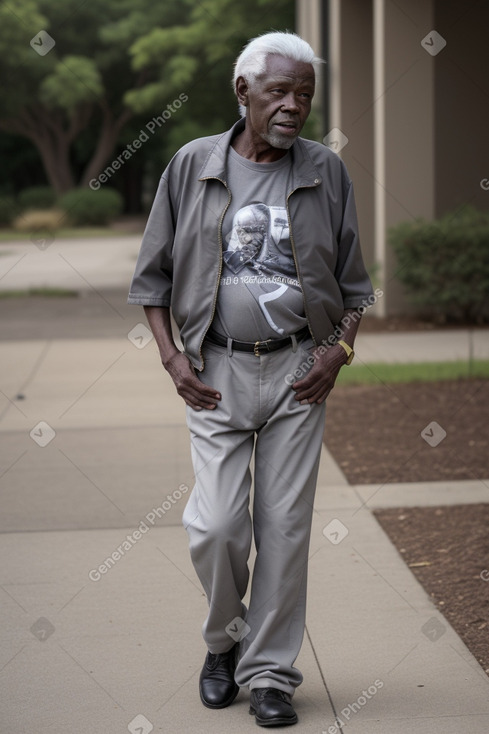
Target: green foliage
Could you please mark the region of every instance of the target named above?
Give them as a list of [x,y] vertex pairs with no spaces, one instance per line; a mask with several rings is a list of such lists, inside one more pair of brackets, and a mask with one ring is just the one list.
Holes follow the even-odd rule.
[[75,226],[106,225],[122,213],[123,205],[123,199],[119,192],[113,189],[108,188],[104,188],[96,191],[89,189],[75,189],[63,195],[58,201],[59,207],[65,211],[69,219]]
[[46,209],[52,207],[56,201],[56,195],[53,189],[47,186],[37,186],[24,189],[18,194],[18,204],[21,210],[24,211],[30,209]]
[[[161,100],[184,91],[192,98],[199,101],[203,108],[208,109],[212,100],[229,115],[237,107],[230,85],[233,63],[244,45],[250,38],[273,29],[292,30],[294,26],[294,0],[250,0],[245,3],[238,3],[234,0],[185,0],[181,5],[181,17],[172,24],[164,22],[163,18],[145,34],[136,39],[129,48],[134,70],[147,70],[153,77],[151,91],[148,85],[140,89],[129,90],[124,99],[131,108],[140,112],[161,104]],[[201,115],[202,135],[208,134],[206,116]],[[120,20],[124,28],[127,24],[127,20]],[[218,87],[214,86],[213,80],[218,81]]]
[[6,226],[10,225],[14,218],[16,214],[15,200],[14,197],[8,196],[0,196],[0,226]]
[[71,113],[81,104],[99,99],[103,96],[104,90],[101,75],[93,59],[77,56],[66,56],[62,62],[57,63],[52,72],[43,79],[39,91],[39,99],[49,108],[55,108],[59,107]]
[[[105,0],[101,3],[60,0],[24,0],[20,4],[0,3],[0,84],[3,90],[0,100],[0,131],[27,138],[37,150],[48,181],[59,193],[75,185],[82,186],[99,174],[124,138],[129,127],[137,131],[182,93],[188,94],[188,101],[137,155],[150,166],[155,159],[161,162],[160,170],[179,146],[186,142],[191,129],[201,136],[225,129],[238,118],[237,107],[230,83],[233,63],[247,39],[272,29],[294,29],[294,0],[249,0],[245,3],[227,0]],[[43,29],[53,37],[56,45],[45,55],[41,57],[29,43]],[[118,174],[121,178],[130,175],[127,167]],[[29,180],[42,181],[38,174]]]
[[397,256],[399,266],[396,275],[405,286],[414,304],[419,305],[424,312],[431,313],[441,321],[463,321],[481,323],[489,320],[489,303],[487,295],[489,291],[489,214],[468,206],[434,221],[417,220],[413,222],[403,222],[388,231],[388,239]]

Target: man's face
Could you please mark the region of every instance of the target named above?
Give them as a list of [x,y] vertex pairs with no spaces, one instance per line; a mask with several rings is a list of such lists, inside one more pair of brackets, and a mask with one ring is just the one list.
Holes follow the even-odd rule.
[[241,88],[243,95],[241,100],[238,93],[239,101],[247,107],[247,123],[253,136],[261,138],[274,148],[285,149],[290,148],[299,134],[310,112],[315,86],[315,77],[313,65],[297,61],[274,54],[267,56],[266,72],[257,78],[254,83],[249,87],[243,79]]

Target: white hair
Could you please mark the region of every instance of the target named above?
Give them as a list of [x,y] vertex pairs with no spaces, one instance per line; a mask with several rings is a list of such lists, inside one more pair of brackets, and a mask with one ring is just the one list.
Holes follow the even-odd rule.
[[323,60],[316,56],[311,46],[303,39],[294,32],[268,32],[249,41],[235,62],[233,80],[233,88],[235,89],[236,81],[241,75],[249,84],[253,84],[257,77],[266,71],[266,64],[268,55],[274,54],[300,62],[311,64],[316,72]]

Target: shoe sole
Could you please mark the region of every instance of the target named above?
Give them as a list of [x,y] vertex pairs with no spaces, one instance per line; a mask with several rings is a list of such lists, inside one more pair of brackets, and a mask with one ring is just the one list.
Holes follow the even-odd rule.
[[239,692],[239,686],[236,686],[236,688],[233,692],[231,696],[225,701],[219,704],[212,704],[206,701],[202,694],[202,690],[199,690],[201,702],[202,702],[204,706],[210,709],[221,709],[227,707],[233,703]]
[[268,727],[290,725],[296,724],[299,720],[296,714],[294,718],[278,717],[273,718],[265,719],[260,718],[252,707],[250,707],[249,712],[250,715],[254,715],[256,720],[257,725],[264,727]]

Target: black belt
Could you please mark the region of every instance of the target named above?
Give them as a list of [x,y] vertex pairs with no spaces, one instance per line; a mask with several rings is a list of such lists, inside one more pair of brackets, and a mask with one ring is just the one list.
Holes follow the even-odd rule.
[[[270,339],[262,341],[250,342],[244,342],[235,340],[231,340],[231,347],[233,350],[253,353],[258,357],[264,354],[284,348],[292,343],[292,337],[288,336],[281,339]],[[219,346],[225,347],[228,346],[228,339],[225,337],[213,331],[209,331],[206,336],[209,341]],[[308,327],[305,327],[294,335],[297,340],[309,335],[309,331]]]

